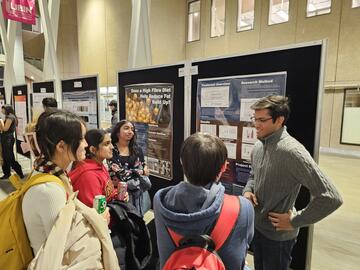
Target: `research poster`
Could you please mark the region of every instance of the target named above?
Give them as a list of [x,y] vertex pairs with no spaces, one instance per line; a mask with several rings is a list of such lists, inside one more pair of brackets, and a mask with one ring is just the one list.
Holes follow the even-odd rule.
[[62,81],[62,99],[63,109],[70,111],[74,113],[83,119],[86,124],[87,129],[93,129],[98,128],[99,124],[98,113],[98,96],[97,81],[97,77],[89,77],[87,78],[81,78],[72,80],[68,80]]
[[134,123],[137,135],[137,143],[142,149],[146,158],[148,167],[151,174],[167,180],[172,180],[173,176],[173,163],[172,159],[173,153],[173,108],[174,84],[155,83],[153,84],[143,84],[129,85],[125,86],[125,92],[126,98],[125,102],[126,110],[125,108],[126,119]]
[[273,94],[280,95],[285,95],[286,85],[286,72],[276,72],[278,73],[256,74],[250,75],[218,78],[204,79],[198,81],[197,92],[197,130],[203,132],[218,136],[224,142],[228,152],[228,165],[220,180],[224,183],[225,187],[234,184],[241,187],[245,186],[249,178],[251,167],[251,155],[254,145],[257,140],[255,127],[251,120],[254,111],[250,108],[259,98]]
[[35,119],[44,111],[43,109],[42,100],[45,98],[55,98],[54,89],[54,83],[53,81],[50,81],[46,82],[41,82],[33,83],[33,90],[31,102],[32,114],[32,118]]
[[[5,89],[4,87],[0,87],[0,108],[2,108],[2,106],[6,104]],[[4,119],[5,116],[1,113],[0,114],[2,119]]]
[[13,89],[13,101],[15,113],[17,117],[16,138],[16,144],[17,152],[25,156],[30,157],[30,153],[26,150],[26,144],[24,138],[25,128],[28,122],[28,104],[27,106],[28,99],[28,95],[27,97],[28,92],[27,85],[20,85],[18,86],[13,86],[12,91]]

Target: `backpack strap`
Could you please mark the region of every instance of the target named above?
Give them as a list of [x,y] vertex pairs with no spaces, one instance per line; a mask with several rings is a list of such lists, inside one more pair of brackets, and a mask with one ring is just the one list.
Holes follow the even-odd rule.
[[[236,222],[240,213],[240,202],[238,196],[233,196],[224,194],[224,199],[222,207],[220,213],[213,230],[210,235],[214,242],[216,246],[215,250],[219,250],[222,246],[231,233],[236,224]],[[167,230],[170,236],[176,247],[178,247],[180,240],[184,237],[167,227]]]
[[168,227],[167,226],[167,230],[170,236],[176,247],[180,246],[179,245],[180,240],[184,237],[182,236],[179,234],[178,234],[172,230]]
[[65,188],[65,186],[61,179],[51,174],[45,173],[40,173],[30,177],[30,178],[26,180],[22,187],[22,193],[24,193],[30,188],[33,186],[40,184],[49,182],[53,182],[56,183],[64,188]]
[[240,202],[238,196],[232,196],[224,193],[224,200],[220,214],[217,220],[214,228],[210,236],[214,241],[216,246],[215,250],[219,250],[222,246],[231,233],[236,224],[236,222],[240,213]]

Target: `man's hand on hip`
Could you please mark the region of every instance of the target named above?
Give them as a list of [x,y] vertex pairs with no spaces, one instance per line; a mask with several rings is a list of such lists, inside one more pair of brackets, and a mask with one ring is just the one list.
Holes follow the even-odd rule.
[[290,222],[291,220],[292,215],[292,211],[290,210],[286,213],[281,213],[269,212],[269,213],[268,217],[274,227],[275,227],[276,231],[287,230],[294,230],[294,228]]

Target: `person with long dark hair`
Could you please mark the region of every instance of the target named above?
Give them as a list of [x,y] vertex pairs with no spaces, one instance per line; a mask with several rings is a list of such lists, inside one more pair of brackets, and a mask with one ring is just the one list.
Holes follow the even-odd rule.
[[11,105],[2,105],[2,112],[5,116],[5,122],[1,118],[0,121],[1,141],[3,160],[2,170],[4,175],[0,177],[0,179],[6,179],[10,177],[11,169],[12,167],[18,175],[22,178],[24,178],[23,172],[21,166],[15,159],[13,149],[15,141],[14,132],[15,132],[18,121],[13,108]]
[[[113,155],[113,146],[111,142],[110,134],[101,129],[94,129],[87,131],[85,138],[88,145],[86,148],[86,158],[84,161],[78,162],[73,170],[69,174],[75,191],[78,191],[78,199],[91,208],[96,195],[105,195],[108,203],[114,199],[118,199],[118,191],[114,186],[109,175],[107,168],[103,164],[104,159],[111,159]],[[127,195],[123,200],[128,200]]]
[[128,182],[129,202],[133,204],[139,211],[141,215],[144,215],[146,211],[150,209],[151,203],[148,191],[151,187],[151,183],[148,177],[149,171],[145,163],[142,150],[136,143],[136,132],[133,124],[130,121],[122,120],[116,124],[112,131],[111,136],[112,143],[114,147],[113,152],[113,157],[108,160],[109,172],[115,186],[116,186],[119,181]]

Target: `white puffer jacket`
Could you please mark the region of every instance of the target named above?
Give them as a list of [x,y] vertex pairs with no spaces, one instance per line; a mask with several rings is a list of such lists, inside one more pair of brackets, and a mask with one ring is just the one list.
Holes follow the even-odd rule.
[[98,270],[102,269],[107,270],[119,270],[120,268],[110,237],[105,219],[101,216],[93,209],[88,207],[78,200],[74,192],[68,200],[66,205],[61,211],[47,239],[29,265],[27,270],[42,270],[46,269],[59,270],[82,270],[91,269]]

